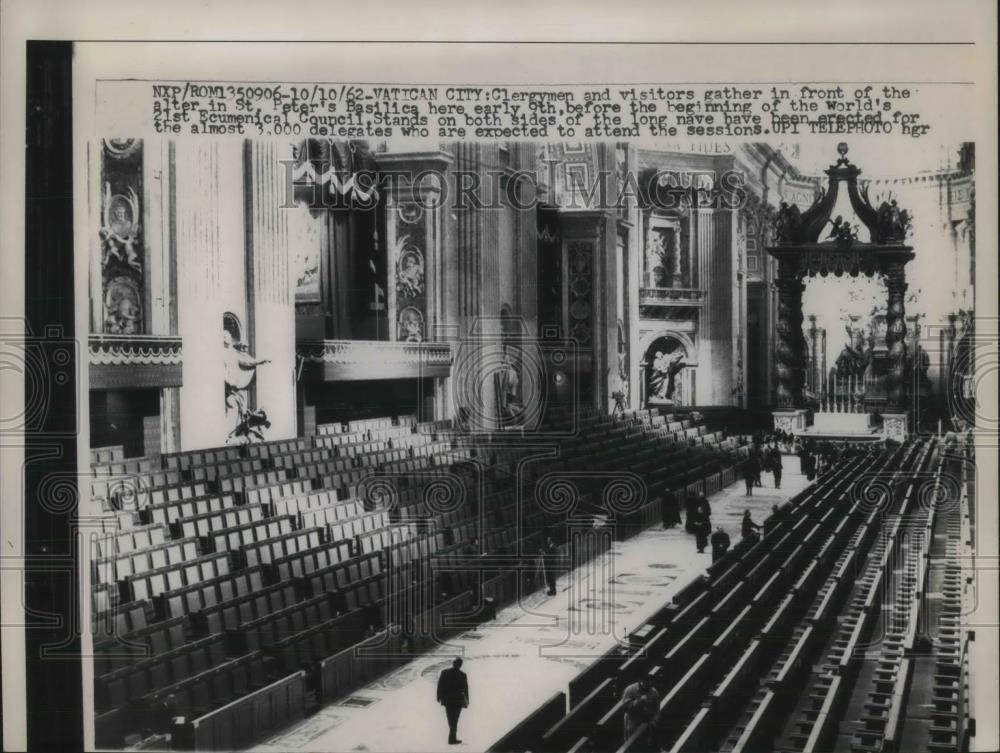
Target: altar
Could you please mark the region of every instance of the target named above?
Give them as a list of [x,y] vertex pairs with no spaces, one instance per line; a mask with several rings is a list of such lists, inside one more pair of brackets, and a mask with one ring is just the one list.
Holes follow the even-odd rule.
[[807,433],[830,435],[870,435],[875,429],[873,415],[867,412],[853,413],[823,412],[819,411],[814,413],[813,424]]
[[[846,143],[838,144],[839,159],[826,172],[828,183],[805,212],[783,201],[774,221],[774,243],[766,251],[778,263],[775,284],[777,295],[775,363],[776,399],[773,415],[775,428],[798,433],[849,438],[882,436],[900,441],[907,437],[912,406],[909,386],[915,363],[908,347],[905,305],[907,287],[905,265],[914,258],[913,250],[905,241],[910,232],[910,214],[888,196],[871,201],[867,184],[859,185],[860,169],[848,160]],[[868,333],[849,327],[849,340],[832,370],[813,376],[806,390],[806,343],[803,327],[802,297],[805,277],[880,276],[886,288],[885,312],[874,317]],[[856,222],[845,222],[842,216],[831,219],[842,182],[846,187]]]

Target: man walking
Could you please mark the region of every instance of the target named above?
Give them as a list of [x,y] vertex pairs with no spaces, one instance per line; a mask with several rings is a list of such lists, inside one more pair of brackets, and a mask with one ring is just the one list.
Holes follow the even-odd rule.
[[761,476],[765,466],[766,456],[764,451],[760,445],[754,445],[750,454],[754,461],[755,476],[753,486],[758,487],[763,487]]
[[782,465],[782,454],[779,448],[776,446],[770,450],[769,461],[770,468],[773,473],[775,485],[775,489],[780,489],[783,468]]
[[743,471],[746,490],[746,496],[752,496],[752,490],[756,480],[760,474],[759,467],[755,455],[751,454],[744,463],[743,467]]
[[445,707],[449,730],[449,736],[448,743],[453,745],[463,742],[457,738],[457,725],[461,711],[469,705],[469,696],[467,676],[460,670],[463,662],[462,658],[455,658],[451,668],[443,670],[439,678],[437,689],[437,701]]
[[545,546],[542,551],[542,560],[544,567],[544,572],[547,589],[547,594],[551,596],[556,595],[557,591],[556,586],[558,550],[554,542],[551,537],[547,537]]
[[696,499],[696,526],[695,530],[697,551],[702,554],[709,541],[709,535],[711,532],[711,506],[707,498],[703,495],[698,495]]

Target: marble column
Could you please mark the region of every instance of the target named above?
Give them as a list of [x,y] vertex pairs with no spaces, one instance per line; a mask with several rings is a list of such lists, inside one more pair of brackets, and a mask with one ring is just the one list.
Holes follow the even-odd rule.
[[[450,379],[452,410],[471,431],[490,431],[497,425],[497,404],[494,379],[480,377],[490,361],[499,362],[499,303],[497,276],[498,235],[495,212],[489,208],[487,165],[496,163],[500,153],[497,145],[474,142],[460,142],[453,145],[454,169],[449,180],[448,225],[454,252],[445,266],[447,278],[455,280],[443,309],[453,330],[455,359]],[[481,204],[472,198],[477,196]]]
[[[174,199],[172,189],[172,168],[175,153],[173,144],[164,139],[149,139],[144,142],[143,167],[147,193],[145,228],[168,228],[167,232],[147,232],[145,236],[149,261],[148,272],[150,297],[149,306],[149,331],[154,334],[178,335],[177,262],[177,248],[169,231],[169,220]],[[159,402],[160,406],[159,422],[160,440],[158,451],[163,454],[180,450],[180,387],[165,387],[160,390]]]
[[[199,449],[223,445],[228,431],[225,408],[222,319],[228,305],[228,295],[223,294],[224,282],[223,238],[229,223],[229,213],[223,211],[223,191],[235,192],[242,204],[242,185],[229,185],[230,170],[223,168],[230,155],[239,161],[239,144],[223,144],[192,139],[176,142],[171,168],[174,189],[172,239],[177,251],[177,281],[179,333],[183,339],[184,366],[179,409],[181,450]],[[223,156],[219,152],[225,145],[233,148],[233,154]],[[241,306],[236,315],[245,317]],[[242,243],[236,249],[242,254]]]
[[296,436],[295,313],[290,270],[292,262],[289,214],[295,210],[282,208],[283,172],[282,161],[293,159],[290,145],[276,142],[246,142],[244,153],[244,178],[246,189],[246,219],[245,224],[249,341],[256,357],[269,359],[270,363],[258,367],[256,377],[257,408],[265,410],[271,425],[264,436],[270,439]]
[[735,405],[734,384],[735,366],[734,341],[737,335],[735,325],[734,287],[736,282],[734,213],[728,209],[699,208],[697,210],[696,237],[699,285],[706,291],[705,303],[700,313],[698,326],[696,384],[696,403],[702,405]]

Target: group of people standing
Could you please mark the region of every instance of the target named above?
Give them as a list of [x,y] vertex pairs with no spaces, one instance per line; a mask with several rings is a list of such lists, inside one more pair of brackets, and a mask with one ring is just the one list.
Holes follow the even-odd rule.
[[[725,555],[731,545],[730,537],[721,526],[717,525],[713,533],[711,519],[712,512],[710,502],[703,494],[685,496],[684,507],[684,525],[686,532],[694,536],[698,553],[703,553],[708,546],[712,548],[713,563]],[[670,529],[681,524],[681,515],[674,495],[666,494],[663,503],[663,529]],[[745,510],[741,523],[741,534],[743,539],[751,539],[751,543],[755,543],[760,537],[762,527],[753,521],[749,510]]]
[[835,465],[843,458],[874,450],[882,450],[889,449],[893,444],[892,440],[886,438],[880,442],[817,441],[811,438],[804,440],[796,438],[793,444],[793,452],[800,458],[801,470],[802,474],[806,476],[807,480],[812,481],[827,470]]
[[743,466],[743,473],[746,486],[746,496],[751,496],[754,488],[763,486],[762,477],[763,472],[773,473],[774,489],[780,489],[783,469],[782,451],[777,440],[772,440],[770,444],[763,444],[753,443],[748,456]]

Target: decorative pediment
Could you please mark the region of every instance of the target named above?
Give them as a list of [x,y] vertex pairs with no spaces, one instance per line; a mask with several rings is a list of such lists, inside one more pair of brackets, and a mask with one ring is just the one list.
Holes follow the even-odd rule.
[[828,188],[820,191],[812,205],[803,212],[796,206],[782,202],[773,221],[774,239],[777,246],[799,246],[820,243],[823,232],[830,225],[830,231],[822,240],[843,247],[853,247],[859,244],[857,233],[859,226],[840,216],[830,217],[837,202],[840,183],[846,183],[849,199],[856,218],[870,233],[870,244],[876,246],[903,245],[910,231],[912,219],[908,211],[900,207],[891,195],[877,200],[877,209],[870,198],[867,185],[860,187],[858,179],[862,171],[850,162],[846,156],[848,149],[844,142],[838,145],[839,159],[825,172],[828,177]]
[[182,385],[182,374],[183,358],[181,337],[175,336],[141,335],[90,335],[89,344],[90,389],[177,387]]

